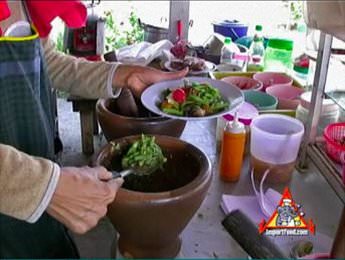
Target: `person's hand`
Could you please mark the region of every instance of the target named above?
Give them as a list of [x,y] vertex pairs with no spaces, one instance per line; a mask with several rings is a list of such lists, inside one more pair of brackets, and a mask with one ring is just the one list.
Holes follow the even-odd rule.
[[132,65],[120,65],[116,70],[113,80],[113,86],[119,88],[123,88],[128,87],[136,97],[140,97],[140,96],[144,89],[152,84],[162,81],[167,80],[172,80],[181,78],[186,76],[188,72],[188,67],[183,70],[175,72],[165,72],[149,67],[140,66]]
[[107,205],[115,199],[116,192],[123,183],[123,179],[121,178],[110,180],[112,175],[103,167],[98,167],[94,168],[86,167],[79,168],[73,167],[65,167],[61,169],[60,177],[54,194],[47,209],[47,213],[58,220],[75,233],[82,234],[86,232],[97,225],[98,221],[107,213]]

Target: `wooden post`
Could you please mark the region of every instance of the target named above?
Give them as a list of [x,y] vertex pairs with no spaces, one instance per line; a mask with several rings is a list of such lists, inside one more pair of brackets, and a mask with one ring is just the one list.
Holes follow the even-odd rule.
[[183,25],[182,38],[183,38],[187,40],[188,39],[189,19],[189,8],[190,4],[189,0],[179,0],[181,1],[170,0],[170,7],[169,28],[169,40],[172,42],[176,42],[178,34],[177,33],[177,23],[180,19],[181,20]]
[[95,99],[85,99],[78,97],[74,96],[70,96],[67,100],[72,102],[73,112],[79,112],[80,114],[81,139],[82,143],[82,152],[87,155],[93,154],[94,148],[93,135],[98,134],[98,121],[96,117],[95,111],[95,107],[97,100]]
[[80,113],[80,124],[81,128],[82,146],[82,150],[84,154],[93,154],[94,150],[93,138],[93,134],[94,118],[93,111],[89,110],[81,110]]

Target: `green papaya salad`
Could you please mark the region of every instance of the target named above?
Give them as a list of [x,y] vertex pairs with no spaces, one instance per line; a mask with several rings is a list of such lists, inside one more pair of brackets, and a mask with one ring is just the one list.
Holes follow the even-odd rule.
[[165,113],[177,116],[192,117],[201,117],[211,115],[223,111],[229,107],[229,102],[223,99],[219,90],[206,82],[204,83],[192,82],[192,84],[185,84],[185,85],[175,89],[166,89],[163,93],[163,100],[160,105],[160,109]]
[[132,169],[136,171],[140,175],[148,175],[152,173],[161,168],[167,160],[162,151],[160,147],[155,141],[155,136],[147,136],[142,134],[140,139],[139,139],[132,144],[127,152],[123,157],[121,162],[123,169]]

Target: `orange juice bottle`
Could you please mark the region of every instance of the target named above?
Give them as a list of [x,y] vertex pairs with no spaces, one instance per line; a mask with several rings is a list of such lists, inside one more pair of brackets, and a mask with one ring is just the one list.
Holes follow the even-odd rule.
[[238,181],[239,179],[242,167],[243,157],[245,146],[246,133],[245,129],[244,124],[238,121],[237,112],[233,121],[227,123],[224,129],[223,133],[223,137],[221,145],[221,149],[219,166],[220,176],[223,181],[232,182]]

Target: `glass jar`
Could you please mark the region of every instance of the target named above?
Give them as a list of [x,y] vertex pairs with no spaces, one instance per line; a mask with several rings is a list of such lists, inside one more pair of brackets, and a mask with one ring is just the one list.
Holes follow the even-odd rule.
[[265,71],[270,71],[288,73],[289,71],[292,67],[292,58],[293,42],[292,40],[284,39],[279,39],[271,38],[273,39],[269,39],[265,53],[264,60],[264,67]]

